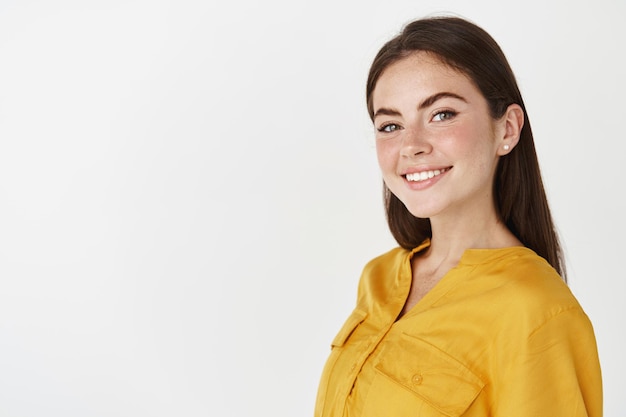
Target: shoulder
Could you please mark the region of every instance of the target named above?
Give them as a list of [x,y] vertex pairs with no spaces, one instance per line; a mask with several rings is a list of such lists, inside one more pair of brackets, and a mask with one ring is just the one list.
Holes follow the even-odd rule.
[[387,271],[391,268],[399,267],[410,255],[409,251],[400,247],[396,247],[368,261],[363,269],[363,275],[380,273],[382,271]]
[[566,308],[578,306],[578,302],[565,282],[553,267],[544,259],[528,248],[520,248],[519,253],[504,262],[502,267],[506,268],[508,272],[503,283],[504,290],[510,292],[523,303],[531,303],[536,301],[540,305],[557,305]]
[[398,276],[408,267],[410,271],[410,265],[409,260],[410,256],[410,252],[400,247],[396,247],[383,254],[376,257],[369,261],[364,267],[362,272],[360,281],[361,287],[366,286],[370,286],[370,283],[376,283],[376,287],[388,285],[396,281]]
[[410,258],[411,252],[400,247],[396,247],[370,260],[364,267],[359,281],[358,294],[359,303],[384,303],[388,302],[390,298],[393,298],[396,291],[401,285],[410,285],[411,276],[410,269]]
[[500,317],[504,322],[515,322],[524,327],[529,333],[540,327],[548,321],[565,312],[569,312],[581,317],[585,316],[580,305],[568,286],[552,266],[544,259],[528,248],[520,248],[506,256],[477,266],[476,270],[475,279],[481,283],[485,297],[492,299],[497,306]]

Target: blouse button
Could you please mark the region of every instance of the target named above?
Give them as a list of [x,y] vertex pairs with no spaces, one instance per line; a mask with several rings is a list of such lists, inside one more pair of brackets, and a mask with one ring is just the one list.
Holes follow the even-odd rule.
[[412,383],[416,385],[420,385],[423,381],[423,378],[421,374],[414,374],[412,378]]

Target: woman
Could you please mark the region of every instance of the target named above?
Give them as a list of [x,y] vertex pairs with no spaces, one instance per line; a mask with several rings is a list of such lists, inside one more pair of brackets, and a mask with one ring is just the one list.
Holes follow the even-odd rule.
[[315,417],[488,416],[602,416],[601,376],[594,333],[588,318],[564,282],[564,263],[542,183],[530,125],[515,78],[500,47],[484,30],[460,18],[439,17],[418,20],[407,25],[402,33],[384,45],[371,66],[366,91],[368,111],[376,129],[377,156],[384,180],[385,202],[389,226],[400,247],[372,260],[364,269],[358,288],[357,306],[332,343],[331,353],[322,375],[315,412]]

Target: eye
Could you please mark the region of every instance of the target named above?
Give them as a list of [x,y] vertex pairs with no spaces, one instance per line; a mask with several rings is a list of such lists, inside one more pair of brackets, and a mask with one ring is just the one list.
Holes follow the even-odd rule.
[[457,114],[455,111],[447,110],[443,111],[440,111],[435,114],[432,119],[434,121],[445,121],[454,118]]
[[384,124],[377,129],[379,132],[390,133],[401,129],[402,128],[398,125],[394,123],[387,123],[389,124]]

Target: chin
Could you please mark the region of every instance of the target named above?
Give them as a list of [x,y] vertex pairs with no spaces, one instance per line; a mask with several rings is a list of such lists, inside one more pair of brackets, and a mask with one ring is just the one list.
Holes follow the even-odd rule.
[[405,204],[405,206],[409,212],[409,213],[415,217],[423,219],[428,219],[434,216],[439,213],[439,210],[435,210],[434,208],[428,208],[423,206],[417,207],[413,206],[409,206]]

